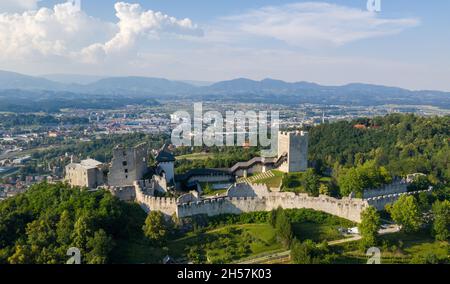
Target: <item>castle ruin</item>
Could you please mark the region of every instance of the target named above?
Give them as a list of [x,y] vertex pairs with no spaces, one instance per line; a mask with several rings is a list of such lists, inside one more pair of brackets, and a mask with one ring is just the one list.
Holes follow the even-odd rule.
[[[236,183],[236,177],[245,176],[249,173],[264,173],[270,170],[275,169],[288,173],[306,171],[308,167],[308,133],[300,130],[295,132],[280,132],[278,139],[278,156],[271,158],[257,157],[245,162],[238,163],[229,169],[194,169],[182,175],[175,175],[174,168],[175,158],[166,143],[155,155],[156,165],[149,167],[147,159],[149,154],[146,145],[142,144],[132,148],[116,147],[113,152],[113,157],[106,180],[101,179],[99,172],[105,168],[101,163],[91,160],[77,164],[72,163],[66,167],[66,178],[71,185],[95,188],[102,185],[115,196],[124,201],[137,202],[147,213],[153,210],[160,211],[169,216],[175,216],[182,218],[201,214],[212,216],[223,214],[240,214],[245,212],[268,211],[281,207],[286,209],[307,208],[325,212],[356,222],[360,222],[360,215],[367,207],[372,206],[379,210],[383,210],[385,205],[393,202],[404,194],[413,194],[407,192],[407,182],[403,180],[396,181],[392,184],[376,189],[366,190],[362,199],[347,197],[339,199],[323,195],[316,197],[288,192],[271,191],[266,185],[260,185],[250,184],[246,182]],[[204,198],[198,193],[202,190],[198,187],[201,182],[231,182],[225,196],[208,197]],[[194,190],[177,198],[171,197],[157,197],[169,192],[174,193],[190,188]]]
[[113,149],[113,158],[109,169],[108,180],[108,185],[111,186],[121,187],[124,186],[132,186],[135,181],[143,179],[145,174],[148,172],[148,167],[147,163],[148,151],[146,144],[141,144],[137,146],[132,148],[126,148],[120,145]]

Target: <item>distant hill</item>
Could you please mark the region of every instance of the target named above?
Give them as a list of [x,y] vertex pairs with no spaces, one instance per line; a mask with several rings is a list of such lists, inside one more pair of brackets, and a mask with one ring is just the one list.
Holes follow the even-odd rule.
[[171,94],[173,95],[191,92],[196,88],[192,85],[181,82],[158,78],[136,77],[112,77],[99,80],[93,83],[82,86],[79,90],[91,93],[108,93],[119,94],[123,93],[130,94],[149,94],[158,95]]
[[316,84],[312,83],[304,82],[290,83],[279,80],[269,79],[265,79],[261,81],[256,81],[243,78],[233,80],[218,82],[206,88],[206,90],[216,92],[246,93],[250,92],[253,93],[259,93],[263,92],[266,93],[270,92],[275,93],[279,93],[292,92],[298,90],[315,88],[320,86]]
[[210,100],[214,99],[239,100],[245,102],[258,102],[288,104],[310,103],[319,104],[360,105],[383,105],[387,104],[420,105],[431,105],[446,108],[450,108],[450,93],[438,91],[413,91],[401,88],[367,84],[355,83],[342,86],[324,86],[313,83],[305,82],[300,82],[290,83],[282,81],[270,79],[266,79],[261,81],[255,81],[247,79],[238,79],[229,81],[219,82],[208,87],[204,87],[200,93],[203,95],[203,99]]
[[195,86],[200,87],[210,86],[214,84],[214,82],[206,81],[201,81],[185,80],[180,80],[182,81],[178,81],[180,82],[188,84]]
[[0,89],[13,89],[36,90],[62,90],[67,87],[66,85],[43,78],[30,76],[25,75],[17,73],[4,71],[0,71]]
[[79,74],[49,74],[45,75],[39,76],[46,79],[52,81],[65,84],[83,84],[81,85],[93,83],[97,81],[105,78],[105,76],[82,75],[81,75]]
[[8,89],[10,90],[0,90],[0,112],[13,112],[18,113],[41,112],[49,112],[47,113],[59,112],[63,109],[73,108],[80,109],[115,109],[131,105],[154,106],[159,104],[155,99],[148,97],[135,97],[103,95],[77,93],[64,91],[26,90]]
[[[280,80],[268,79],[258,81],[242,78],[210,84],[202,83],[175,81],[159,78],[137,77],[112,77],[96,80],[92,77],[76,77],[76,75],[65,75],[49,76],[45,78],[29,76],[11,72],[0,71],[0,92],[13,89],[16,94],[18,90],[35,91],[34,96],[40,97],[44,90],[46,94],[54,92],[67,92],[73,94],[79,94],[100,96],[112,96],[117,99],[122,98],[128,98],[175,99],[179,98],[209,101],[229,101],[233,102],[295,104],[306,103],[336,105],[360,105],[364,106],[392,104],[405,105],[430,105],[450,109],[450,93],[438,91],[413,91],[401,88],[367,84],[355,83],[339,86],[325,86],[308,82],[285,82]],[[59,83],[46,78],[58,79]],[[84,81],[89,83],[82,84],[78,82]]]

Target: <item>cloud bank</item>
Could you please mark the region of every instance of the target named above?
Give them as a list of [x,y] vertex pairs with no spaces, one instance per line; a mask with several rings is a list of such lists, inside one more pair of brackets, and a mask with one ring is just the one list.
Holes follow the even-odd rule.
[[419,25],[420,21],[414,18],[386,19],[380,18],[376,13],[372,13],[365,10],[320,2],[306,2],[276,6],[270,6],[250,11],[246,13],[222,18],[223,23],[233,23],[242,34],[273,38],[295,46],[313,46],[319,44],[323,44],[339,46],[359,40],[396,34],[406,29]]
[[45,8],[18,13],[0,13],[0,50],[4,51],[0,55],[0,59],[10,59],[35,60],[41,57],[63,57],[77,59],[84,61],[95,61],[108,55],[123,52],[138,45],[139,39],[151,36],[155,38],[163,34],[169,34],[177,36],[202,36],[202,31],[188,19],[176,19],[160,12],[143,11],[139,4],[131,4],[120,2],[115,4],[116,15],[120,21],[116,23],[102,21],[88,15],[72,2],[54,5],[53,9]]

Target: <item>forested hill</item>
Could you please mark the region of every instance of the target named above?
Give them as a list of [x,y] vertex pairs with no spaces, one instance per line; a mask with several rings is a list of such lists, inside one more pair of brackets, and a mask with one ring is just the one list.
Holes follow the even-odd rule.
[[310,129],[310,161],[314,161],[319,168],[343,166],[350,167],[360,165],[369,160],[374,160],[378,166],[385,166],[392,175],[403,176],[410,173],[421,172],[426,174],[435,182],[450,182],[450,116],[440,117],[423,117],[412,115],[391,114],[385,117],[379,117],[372,119],[360,119],[349,122],[345,121],[318,126]]
[[34,186],[27,192],[16,197],[0,202],[0,264],[8,263],[15,264],[63,264],[68,260],[67,252],[69,248],[74,247],[81,249],[82,263],[100,264],[113,262],[111,254],[118,240],[131,238],[142,233],[141,228],[146,216],[145,212],[136,204],[130,204],[120,201],[105,191],[91,192],[72,189],[68,186],[63,184],[49,184],[44,183]]

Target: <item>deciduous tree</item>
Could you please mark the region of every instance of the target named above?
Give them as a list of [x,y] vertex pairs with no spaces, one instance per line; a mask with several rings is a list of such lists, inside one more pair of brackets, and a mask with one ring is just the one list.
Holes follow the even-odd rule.
[[443,201],[436,201],[433,205],[432,209],[434,221],[433,222],[433,233],[436,239],[440,241],[445,241],[449,239],[450,235],[450,201],[445,200]]
[[391,215],[392,219],[401,226],[403,231],[407,233],[415,232],[419,230],[422,224],[421,211],[420,213],[419,207],[416,200],[413,196],[403,195],[388,209]]
[[370,247],[376,245],[377,241],[378,230],[379,230],[381,224],[380,220],[380,216],[375,208],[371,206],[365,210],[361,214],[361,222],[358,227],[360,233],[362,237],[361,243],[363,247]]
[[151,211],[147,218],[146,217],[145,223],[143,227],[143,230],[146,237],[152,241],[156,242],[160,242],[164,240],[164,239],[169,233],[169,226],[168,222],[161,211]]

